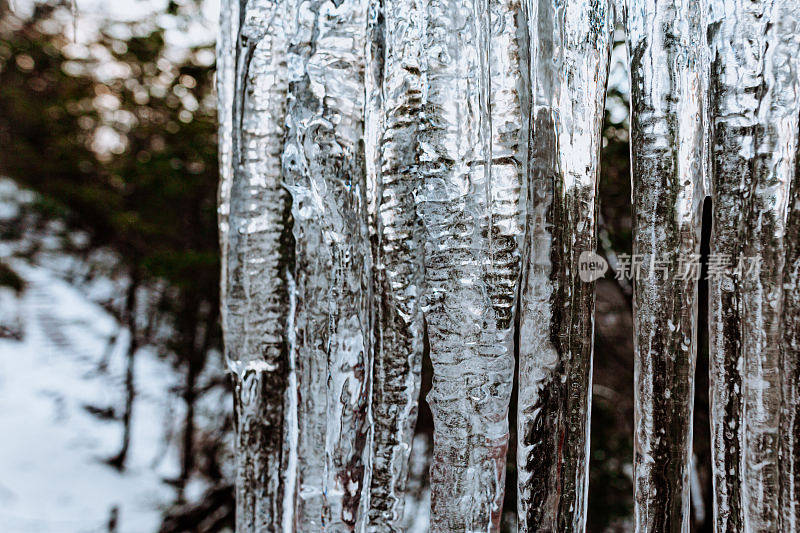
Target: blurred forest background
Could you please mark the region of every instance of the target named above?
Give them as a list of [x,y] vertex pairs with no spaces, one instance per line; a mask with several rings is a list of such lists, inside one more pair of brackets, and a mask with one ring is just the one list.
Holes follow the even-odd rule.
[[[229,530],[233,523],[230,386],[221,359],[218,313],[217,174],[214,63],[215,7],[193,0],[152,2],[129,0],[131,15],[121,16],[64,3],[0,0],[0,248],[0,343],[0,375],[9,367],[2,358],[36,357],[35,326],[42,330],[55,354],[71,350],[68,334],[58,332],[55,305],[69,306],[51,294],[55,283],[63,283],[111,317],[98,348],[83,364],[89,369],[64,393],[66,402],[91,380],[105,379],[102,394],[80,404],[81,418],[104,442],[86,457],[96,466],[78,472],[88,486],[100,484],[105,510],[97,500],[81,502],[103,521],[51,529],[45,511],[27,518],[12,475],[2,472],[15,457],[0,458],[0,523],[17,524],[4,531],[111,531],[212,532]],[[616,43],[604,139],[600,192],[600,251],[613,268],[597,285],[596,320],[588,531],[632,531],[633,352],[630,283],[614,278],[615,254],[631,252],[631,229],[627,97],[624,44]],[[709,454],[705,309],[701,309],[694,434],[696,466],[692,477],[694,531],[711,531]],[[153,510],[151,522],[131,522],[133,510],[91,475],[108,476],[116,483],[130,475],[151,498],[136,504]],[[411,486],[423,496],[432,419],[422,401]],[[513,445],[508,462],[507,529],[512,530],[516,496]],[[5,409],[3,386],[19,378],[21,387],[35,387],[21,376],[7,375],[0,380],[0,408]],[[423,398],[430,385],[430,362],[425,360]],[[36,376],[58,371],[45,363],[30,374]],[[151,380],[143,367],[168,379]],[[48,484],[48,479],[32,477],[30,483]],[[153,457],[138,461],[144,450]],[[513,429],[515,408],[509,412]]]

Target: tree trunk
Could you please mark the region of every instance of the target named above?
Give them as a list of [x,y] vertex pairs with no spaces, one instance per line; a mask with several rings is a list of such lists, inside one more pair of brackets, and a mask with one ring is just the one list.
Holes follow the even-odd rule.
[[181,454],[181,472],[179,480],[179,486],[183,489],[190,477],[194,467],[195,418],[196,390],[197,373],[198,372],[196,363],[189,361],[187,368],[186,379],[184,385],[183,398],[186,410],[183,432],[183,440]]
[[139,347],[139,339],[136,316],[137,304],[136,294],[140,283],[137,271],[132,270],[125,302],[125,309],[123,313],[123,319],[129,331],[129,342],[126,354],[125,389],[125,406],[123,414],[123,435],[121,448],[117,455],[108,460],[109,464],[120,470],[124,469],[130,444],[131,436],[132,412],[136,394],[134,378],[135,355]]

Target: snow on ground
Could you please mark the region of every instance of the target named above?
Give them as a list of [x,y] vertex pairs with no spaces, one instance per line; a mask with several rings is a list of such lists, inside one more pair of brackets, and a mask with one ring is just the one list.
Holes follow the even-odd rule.
[[[178,378],[172,368],[147,349],[138,352],[136,362],[137,399],[133,413],[133,432],[127,470],[121,473],[103,462],[118,452],[122,433],[122,422],[99,418],[86,410],[87,405],[120,411],[123,404],[124,355],[127,342],[127,332],[118,335],[115,347],[108,342],[120,326],[102,308],[46,270],[16,259],[7,261],[28,284],[16,304],[23,330],[22,341],[0,338],[0,529],[6,533],[109,531],[109,521],[114,514],[118,515],[118,533],[157,532],[163,506],[174,499],[174,490],[162,480],[176,476],[178,465],[174,452],[163,445],[165,425],[176,416],[168,395]],[[101,372],[97,366],[111,346],[108,370]]]

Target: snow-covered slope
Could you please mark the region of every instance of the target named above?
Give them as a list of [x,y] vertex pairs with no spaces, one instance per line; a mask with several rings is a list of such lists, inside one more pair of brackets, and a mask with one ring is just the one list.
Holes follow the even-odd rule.
[[0,339],[0,524],[6,533],[109,531],[109,522],[117,515],[117,532],[157,532],[161,517],[161,507],[172,500],[174,491],[161,480],[176,475],[177,459],[164,454],[158,443],[164,442],[164,421],[170,419],[168,391],[177,378],[170,366],[145,349],[139,352],[136,362],[138,399],[134,406],[133,434],[127,470],[120,473],[103,461],[116,453],[121,443],[121,423],[91,414],[85,407],[118,408],[123,400],[123,358],[127,334],[119,335],[105,372],[98,370],[113,334],[120,328],[114,319],[85,296],[43,269],[13,261],[13,267],[28,283],[17,304],[23,331],[23,340]]
[[[6,533],[115,531],[119,533],[145,533],[158,531],[164,508],[175,500],[175,489],[164,480],[176,478],[179,468],[177,445],[184,407],[175,392],[182,376],[150,346],[138,350],[135,361],[136,400],[133,405],[131,442],[124,472],[105,463],[121,449],[123,426],[119,418],[124,409],[125,392],[124,381],[128,333],[98,302],[113,302],[114,295],[124,294],[120,280],[102,274],[77,288],[64,281],[65,273],[87,271],[90,266],[60,250],[67,235],[57,220],[44,223],[26,215],[35,196],[3,178],[0,182],[0,225],[4,239],[0,244],[0,261],[25,280],[25,289],[18,294],[7,288],[0,288],[0,531]],[[115,259],[106,253],[104,261],[113,272]]]

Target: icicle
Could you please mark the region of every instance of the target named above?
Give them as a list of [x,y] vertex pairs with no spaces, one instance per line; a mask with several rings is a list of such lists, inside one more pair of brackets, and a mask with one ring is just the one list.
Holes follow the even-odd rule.
[[423,223],[426,313],[431,359],[434,367],[433,388],[429,396],[435,422],[433,462],[431,469],[432,497],[431,532],[497,530],[503,501],[505,462],[508,438],[507,408],[513,380],[513,314],[520,270],[518,238],[521,234],[520,189],[522,180],[521,111],[517,83],[520,79],[517,3],[500,0],[425,0],[426,26],[421,40],[424,50],[422,60],[427,80],[419,145],[422,182],[416,205]]
[[371,252],[368,232],[364,142],[365,60],[367,17],[367,0],[344,0],[339,3],[292,0],[289,57],[290,101],[286,144],[283,156],[284,176],[292,195],[296,262],[295,274],[297,291],[295,324],[299,404],[298,505],[295,523],[298,531],[363,531],[367,514],[369,478],[369,438],[368,411],[371,382]]
[[[290,198],[281,183],[281,161],[287,93],[286,42],[283,31],[283,7],[279,0],[251,0],[240,3],[241,15],[238,32],[234,33],[239,12],[234,2],[222,4],[222,27],[220,44],[221,230],[224,265],[222,316],[227,360],[234,379],[237,464],[236,491],[236,527],[238,532],[277,531],[282,528],[283,492],[284,403],[290,347],[287,342],[288,302],[288,285],[293,265],[290,225]],[[236,33],[235,64],[232,51]]]
[[423,79],[420,53],[423,28],[421,0],[385,0],[382,17],[375,13],[376,24],[375,55],[372,59],[374,69],[382,68],[382,75],[375,75],[367,86],[367,95],[375,99],[382,95],[382,103],[375,102],[367,109],[379,109],[377,113],[367,115],[368,126],[382,130],[380,142],[367,140],[367,148],[374,147],[376,155],[366,161],[377,160],[381,167],[376,191],[377,227],[376,295],[377,311],[373,396],[374,441],[370,506],[370,532],[403,532],[403,515],[408,464],[417,412],[423,344],[421,311],[418,299],[422,289],[422,260],[421,225],[416,213],[415,200],[420,184],[417,162],[417,133],[422,102]]
[[633,219],[633,258],[629,270],[634,279],[635,419],[634,450],[634,512],[637,531],[688,531],[690,516],[690,488],[697,310],[697,287],[704,184],[708,71],[705,37],[706,2],[675,0],[632,1],[626,8],[631,80],[631,128]]
[[296,330],[294,323],[296,312],[297,291],[294,276],[290,273],[287,274],[289,301],[287,327],[287,340],[289,347],[287,387],[284,403],[285,416],[284,421],[284,452],[282,465],[284,489],[282,507],[282,533],[293,533],[295,529],[295,515],[297,507],[299,434],[298,408],[299,398],[299,391],[297,371]]
[[[233,104],[236,79],[236,38],[238,34],[239,16],[239,0],[222,0],[220,7],[220,18],[219,35],[216,48],[216,84],[218,103],[218,154],[220,179],[218,191],[218,219],[220,239],[221,265],[221,301],[225,302],[227,271],[227,261],[230,201],[230,191],[233,175],[232,143],[233,125]],[[223,323],[226,312],[226,305],[221,305]]]
[[594,285],[579,280],[579,255],[595,249],[595,200],[598,176],[601,133],[611,41],[613,7],[605,0],[571,0],[557,3],[533,0],[525,4],[529,32],[532,93],[530,156],[527,201],[527,225],[520,309],[518,428],[518,507],[520,532],[553,531],[584,531],[586,515],[593,325]]
[[[713,207],[714,225],[710,254],[726,264],[721,274],[710,278],[710,331],[712,432],[716,530],[721,531],[797,531],[797,489],[794,415],[797,411],[796,384],[797,352],[791,343],[794,328],[790,313],[796,303],[794,281],[796,234],[786,223],[790,188],[795,179],[798,139],[800,48],[800,17],[795,0],[711,0],[710,41],[712,54],[713,170]],[[787,308],[784,309],[783,285],[788,281]]]
[[[387,408],[383,399],[375,401],[385,387],[386,381],[382,371],[381,332],[383,328],[381,306],[381,262],[379,229],[381,182],[381,139],[384,127],[384,112],[381,85],[383,81],[385,32],[383,0],[369,0],[367,10],[364,87],[365,100],[364,119],[365,184],[367,215],[367,228],[371,257],[371,284],[369,288],[370,307],[369,322],[371,349],[370,357],[372,376],[372,387],[369,391],[368,416],[371,429],[367,446],[366,468],[369,472],[369,485],[365,487],[362,510],[366,513],[363,523],[364,530],[375,531],[376,524],[384,526],[383,522],[376,522],[378,513],[375,506],[381,507],[381,490],[386,484],[381,457],[385,454],[386,426],[383,414]],[[382,480],[375,482],[376,476]],[[401,376],[395,376],[396,382]]]
[[[787,250],[784,274],[783,343],[782,362],[781,366],[783,403],[779,428],[781,449],[780,462],[780,502],[781,532],[800,533],[800,144],[795,140],[794,153],[794,161],[789,163],[794,165],[788,207],[788,217],[785,240]],[[800,23],[795,15],[794,24]]]

